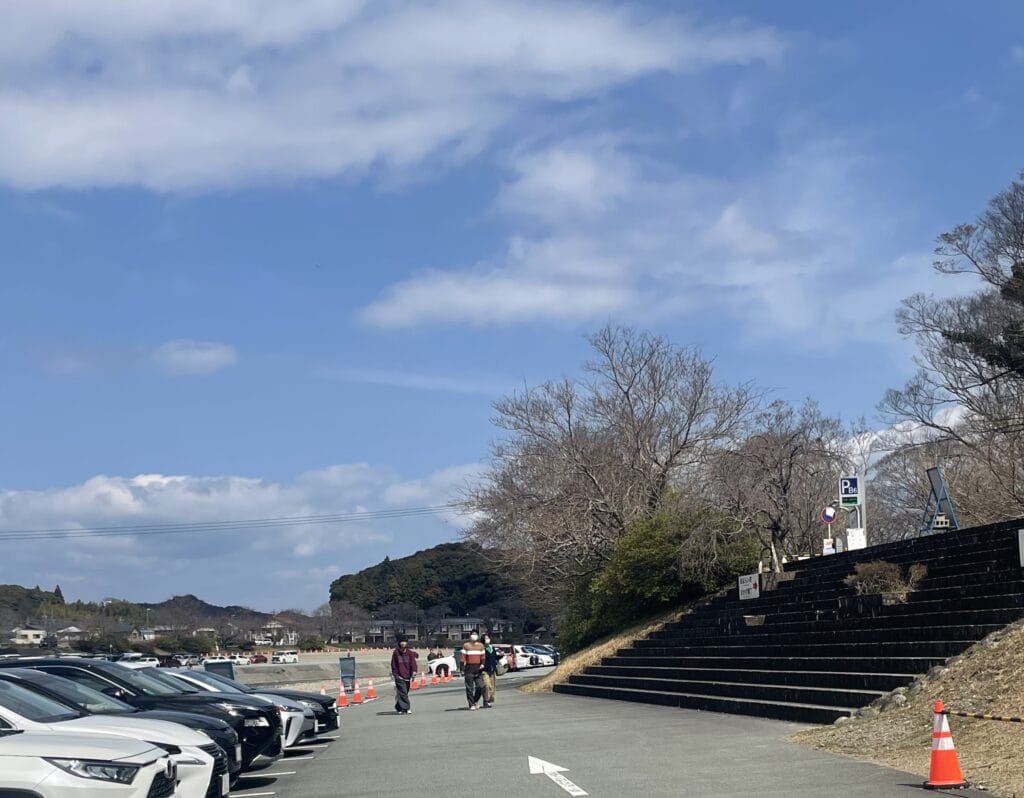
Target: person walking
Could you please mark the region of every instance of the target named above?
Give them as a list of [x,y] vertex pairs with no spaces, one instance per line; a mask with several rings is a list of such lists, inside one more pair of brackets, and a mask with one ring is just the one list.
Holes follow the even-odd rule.
[[400,715],[406,715],[411,713],[411,706],[409,698],[410,683],[417,672],[417,664],[418,654],[409,648],[407,638],[401,636],[391,658],[391,671],[395,684],[395,712]]
[[482,639],[485,653],[483,667],[483,708],[489,708],[494,705],[496,694],[496,682],[499,659],[499,654],[492,644],[489,634],[485,633]]
[[479,636],[477,632],[472,632],[469,640],[464,643],[461,651],[462,657],[462,667],[465,678],[465,685],[467,700],[471,711],[477,710],[483,693],[483,671],[485,652],[483,644],[479,642]]

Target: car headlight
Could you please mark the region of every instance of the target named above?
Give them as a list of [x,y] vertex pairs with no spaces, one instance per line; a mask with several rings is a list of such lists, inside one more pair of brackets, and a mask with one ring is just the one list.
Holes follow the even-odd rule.
[[46,761],[64,771],[73,775],[88,779],[113,782],[121,784],[132,784],[140,768],[140,765],[115,763],[74,759],[47,758]]
[[268,727],[270,723],[267,718],[260,716],[262,717],[246,718],[244,721],[244,727]]
[[217,707],[225,711],[234,716],[240,715],[241,713],[236,706],[225,702],[215,704]]

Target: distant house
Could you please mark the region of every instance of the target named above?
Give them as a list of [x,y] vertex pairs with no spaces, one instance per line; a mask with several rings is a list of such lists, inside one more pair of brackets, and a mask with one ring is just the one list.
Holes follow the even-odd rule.
[[404,636],[411,641],[419,640],[419,628],[415,622],[396,620],[372,620],[367,627],[365,634],[365,642],[372,644],[388,644],[395,643],[399,636]]
[[269,639],[276,645],[296,646],[300,635],[298,631],[276,620],[271,620],[264,624],[259,631],[259,636],[264,639]]
[[348,643],[367,643],[367,633],[365,628],[361,626],[350,626],[340,633],[340,641]]
[[72,625],[56,631],[56,635],[59,645],[65,646],[69,646],[84,639],[88,636],[86,632],[80,628]]
[[131,642],[150,641],[155,640],[158,635],[154,629],[144,628],[133,628],[129,634],[128,637]]
[[31,624],[26,624],[12,630],[12,636],[9,641],[17,646],[39,646],[47,635],[46,630],[41,627]]
[[467,640],[473,631],[479,632],[488,631],[492,634],[497,635],[510,631],[510,626],[507,621],[496,619],[489,622],[481,618],[468,616],[445,618],[436,625],[436,636],[456,640]]

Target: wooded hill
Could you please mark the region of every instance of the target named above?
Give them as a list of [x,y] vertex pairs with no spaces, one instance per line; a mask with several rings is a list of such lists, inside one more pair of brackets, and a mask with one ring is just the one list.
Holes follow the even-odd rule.
[[344,602],[372,611],[395,605],[412,605],[425,613],[442,606],[455,615],[475,614],[484,606],[506,605],[512,601],[517,592],[509,580],[497,572],[477,545],[465,543],[445,543],[400,559],[385,558],[383,562],[350,575],[344,575],[332,582],[330,589],[331,602]]

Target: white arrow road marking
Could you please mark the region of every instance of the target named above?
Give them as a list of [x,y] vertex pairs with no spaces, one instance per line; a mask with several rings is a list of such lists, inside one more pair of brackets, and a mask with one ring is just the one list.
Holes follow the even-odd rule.
[[572,796],[587,796],[588,793],[561,774],[569,769],[545,761],[532,756],[528,756],[529,773],[533,775],[542,773]]

